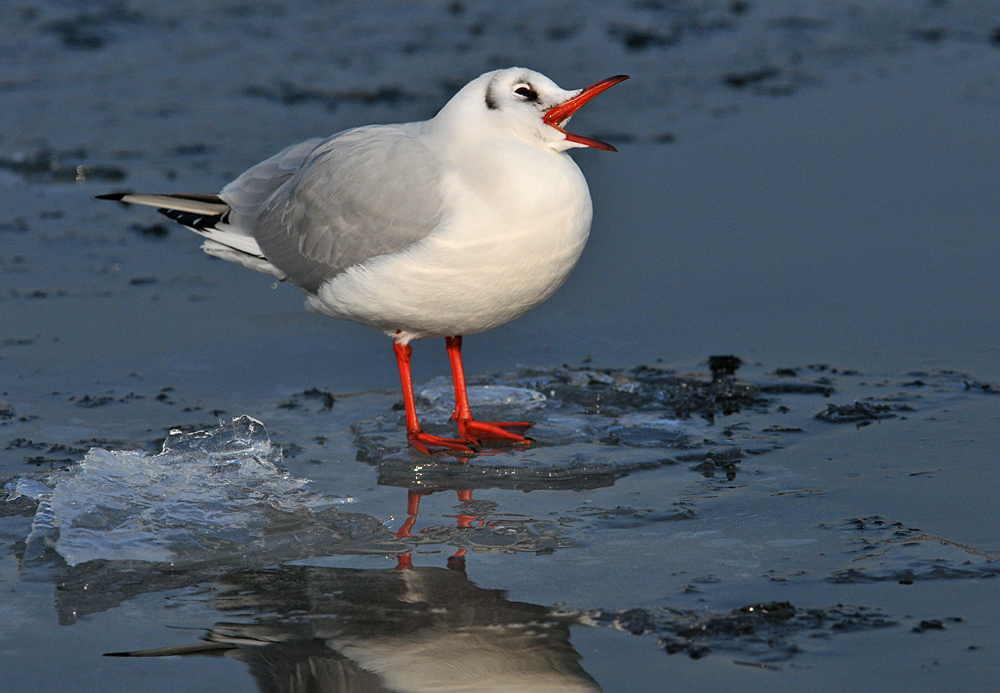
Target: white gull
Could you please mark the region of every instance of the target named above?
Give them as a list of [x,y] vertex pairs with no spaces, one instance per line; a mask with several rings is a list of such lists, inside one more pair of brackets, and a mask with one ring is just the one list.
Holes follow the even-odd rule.
[[[485,443],[527,445],[529,422],[483,422],[472,419],[461,361],[462,335],[482,332],[515,320],[548,298],[562,285],[579,258],[589,234],[593,209],[586,179],[565,150],[581,146],[616,151],[605,142],[565,132],[564,125],[583,104],[627,76],[614,76],[581,90],[564,90],[540,73],[517,67],[485,73],[465,86],[430,121],[362,127],[293,145],[245,172],[216,195],[161,195],[122,193],[99,198],[149,205],[203,236],[205,253],[293,282],[307,294],[307,309],[378,328],[392,337],[401,377],[409,444],[425,452],[439,449],[468,452]],[[410,369],[411,339],[445,336],[455,384],[457,440],[424,433],[417,420]]]

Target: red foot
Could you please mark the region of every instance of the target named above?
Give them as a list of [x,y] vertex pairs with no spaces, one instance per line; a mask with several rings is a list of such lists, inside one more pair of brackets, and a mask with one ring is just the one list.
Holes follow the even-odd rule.
[[476,450],[475,442],[469,439],[455,439],[442,437],[420,431],[407,433],[409,445],[428,455],[437,452],[445,451],[475,454]]
[[523,435],[533,424],[529,422],[484,422],[471,419],[465,421],[459,420],[458,425],[460,437],[464,440],[468,440],[478,444],[489,443],[497,443],[515,445],[530,445],[532,441]]

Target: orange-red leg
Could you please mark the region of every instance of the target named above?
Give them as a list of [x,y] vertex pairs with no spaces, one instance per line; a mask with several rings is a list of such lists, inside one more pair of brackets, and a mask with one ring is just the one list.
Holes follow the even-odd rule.
[[485,443],[530,444],[531,440],[523,435],[533,424],[529,422],[481,422],[474,419],[471,412],[461,357],[462,336],[446,337],[446,345],[450,360],[455,388],[455,396],[456,404],[452,419],[457,421],[460,439],[480,444]]
[[468,445],[472,440],[464,437],[460,440],[441,437],[423,432],[419,424],[416,412],[410,364],[410,359],[412,352],[412,347],[394,341],[394,350],[399,368],[405,408],[407,436],[409,444],[426,454],[430,454],[431,450],[444,450],[472,453],[475,451]]

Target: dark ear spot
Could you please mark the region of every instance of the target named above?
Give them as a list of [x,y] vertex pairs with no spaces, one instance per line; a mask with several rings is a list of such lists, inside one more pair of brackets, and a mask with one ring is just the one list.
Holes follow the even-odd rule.
[[492,82],[488,86],[486,90],[485,97],[485,101],[486,105],[489,110],[495,110],[499,108],[494,91],[494,86]]

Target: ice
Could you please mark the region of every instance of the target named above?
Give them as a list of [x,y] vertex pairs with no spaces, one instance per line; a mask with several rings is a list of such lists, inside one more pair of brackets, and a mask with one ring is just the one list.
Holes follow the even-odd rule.
[[22,478],[7,485],[9,500],[21,494],[38,500],[39,504],[28,540],[29,557],[37,557],[50,545],[71,566],[95,560],[171,563],[213,555],[230,555],[253,549],[274,534],[275,527],[293,525],[303,530],[320,523],[334,506],[353,500],[346,497],[334,497],[311,490],[308,481],[294,478],[283,468],[281,449],[271,444],[262,423],[244,415],[213,430],[190,433],[172,432],[159,454],[92,448],[76,469],[51,475],[48,485]]
[[[467,390],[470,406],[477,409],[488,407],[516,407],[524,411],[537,409],[544,406],[547,399],[544,394],[528,388],[499,385],[468,385]],[[454,386],[449,378],[439,377],[429,382],[419,391],[419,395],[435,408],[450,415],[454,408]]]
[[[529,490],[560,488],[591,488],[612,483],[615,477],[642,469],[680,462],[695,464],[723,456],[738,461],[745,451],[771,449],[783,444],[783,434],[724,429],[714,421],[745,410],[767,410],[767,402],[753,385],[731,377],[687,376],[652,367],[627,370],[560,367],[523,369],[493,378],[493,385],[469,387],[470,402],[477,417],[483,420],[530,421],[533,444],[522,456],[488,450],[471,464],[450,465],[440,459],[431,467],[398,444],[401,414],[395,412],[353,425],[362,459],[379,467],[379,483],[414,488],[450,487],[457,482],[468,488],[491,486]],[[453,436],[450,419],[454,408],[453,384],[440,377],[420,388],[418,403],[420,422],[429,432]]]

